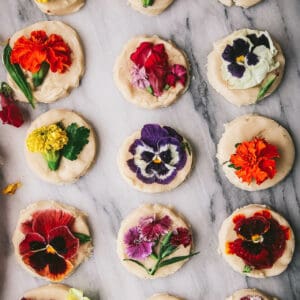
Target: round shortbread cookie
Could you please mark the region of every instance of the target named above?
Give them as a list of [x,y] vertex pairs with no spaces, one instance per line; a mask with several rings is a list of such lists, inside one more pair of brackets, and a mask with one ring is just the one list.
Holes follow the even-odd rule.
[[47,300],[51,299],[56,300],[67,300],[68,292],[70,288],[68,286],[60,284],[50,284],[45,286],[44,286],[30,290],[26,292],[21,300]]
[[[231,296],[225,299],[228,300],[275,300],[278,298],[275,298],[268,296],[256,289],[244,289],[236,291],[232,296]],[[244,298],[247,297],[249,298]]]
[[39,2],[38,0],[34,0],[37,5],[40,9],[43,12],[50,15],[65,15],[70,14],[76,12],[81,9],[84,5],[85,4],[85,0],[50,0],[46,2]]
[[[153,217],[157,220],[165,216],[169,216],[171,220],[170,230],[174,230],[179,227],[190,230],[188,223],[183,218],[183,217],[168,207],[157,204],[144,204],[132,212],[122,221],[117,239],[117,253],[122,263],[129,272],[143,279],[156,279],[156,278],[169,276],[177,271],[184,265],[187,260],[185,260],[159,268],[157,272],[153,275],[148,274],[142,267],[131,261],[125,260],[129,258],[126,249],[125,236],[132,228],[136,228],[141,220]],[[191,253],[192,246],[191,244],[186,247],[180,245],[177,250],[168,257],[169,258],[180,256],[185,256]],[[149,256],[144,259],[139,261],[148,269],[153,268],[156,262]]]
[[147,300],[182,300],[182,299],[172,296],[168,294],[158,294],[154,295]]
[[[133,187],[142,192],[153,193],[165,192],[174,189],[182,183],[186,179],[192,168],[193,157],[190,145],[185,139],[176,133],[183,140],[171,138],[171,140],[163,136],[166,127],[155,124],[149,124],[144,126],[142,130],[136,132],[127,138],[123,143],[119,151],[118,160],[118,164],[120,172],[124,179]],[[155,126],[157,132],[153,132],[153,141],[147,140],[146,132],[149,133],[148,126]],[[161,170],[157,171],[154,161],[158,158],[162,165]],[[157,149],[154,148],[159,141],[162,145]]]
[[39,177],[46,181],[57,184],[62,184],[75,182],[77,180],[86,173],[94,161],[96,153],[96,143],[95,136],[91,127],[83,118],[76,113],[71,111],[60,109],[53,109],[41,115],[35,120],[31,124],[27,132],[25,142],[28,136],[32,131],[41,127],[61,122],[65,128],[70,124],[75,123],[79,126],[84,126],[90,130],[89,141],[80,153],[77,159],[72,161],[63,157],[60,160],[59,168],[55,171],[50,170],[46,162],[41,153],[34,153],[29,151],[25,144],[25,156],[29,166]]
[[[166,41],[156,36],[137,36],[129,41],[124,47],[120,55],[117,59],[114,68],[114,79],[118,88],[126,100],[147,109],[152,109],[170,106],[174,102],[188,89],[190,80],[189,71],[189,64],[186,56],[184,52],[176,47],[171,41]],[[134,64],[130,59],[131,54],[135,52],[138,47],[143,42],[149,42],[155,44],[163,44],[167,53],[169,64],[178,64],[184,66],[187,71],[187,79],[184,87],[178,82],[175,87],[171,87],[167,90],[165,90],[161,96],[157,97],[151,94],[145,89],[138,88],[134,87],[131,81],[131,71]]]
[[239,6],[244,8],[248,8],[255,5],[259,3],[264,0],[219,0],[221,3],[227,6],[234,6],[232,5]]
[[[284,179],[288,174],[292,168],[295,157],[295,151],[293,141],[288,131],[273,120],[259,115],[250,114],[241,116],[226,124],[225,125],[225,130],[219,142],[217,150],[217,157],[228,180],[237,187],[249,191],[255,191],[269,188],[275,185]],[[276,166],[277,172],[272,179],[268,179],[259,185],[254,180],[249,184],[246,182],[242,182],[235,173],[236,169],[228,167],[228,162],[231,156],[236,150],[236,145],[243,142],[252,140],[255,137],[260,137],[265,139],[269,143],[277,147],[280,157],[276,161]]]
[[[269,73],[270,74],[274,71],[268,73],[264,80],[258,85],[250,88],[242,89],[233,89],[229,88],[228,82],[223,78],[222,73],[222,54],[226,46],[231,43],[242,35],[251,34],[257,31],[248,29],[247,29],[243,29],[234,32],[228,36],[214,43],[213,50],[208,56],[207,67],[207,74],[208,80],[214,89],[220,94],[227,100],[233,104],[238,106],[254,104],[258,102],[257,98],[260,90],[262,86],[266,84]],[[278,43],[274,42],[275,47],[278,52],[274,59],[281,64],[279,66],[276,70],[278,74],[274,82],[271,86],[267,92],[262,98],[265,98],[272,94],[276,90],[280,83],[282,79],[284,73],[285,65],[285,59],[281,48]],[[258,100],[261,101],[262,99]]]
[[[10,46],[13,48],[15,41],[22,36],[29,37],[32,31],[44,30],[48,36],[52,34],[59,34],[71,49],[71,57],[72,63],[65,73],[56,73],[49,71],[42,84],[33,91],[34,102],[50,103],[67,96],[71,91],[78,86],[85,70],[84,55],[80,39],[76,31],[69,26],[59,21],[42,21],[29,26],[15,33],[10,39]],[[7,79],[10,85],[13,89],[16,95],[16,99],[23,102],[28,102],[26,97],[8,73]],[[32,74],[30,72],[23,70],[26,76],[30,79],[32,78]]]
[[[90,237],[90,230],[87,221],[87,215],[78,209],[64,204],[53,201],[40,201],[30,205],[26,208],[21,210],[15,231],[12,240],[14,247],[17,260],[22,266],[34,276],[43,278],[47,280],[56,282],[61,281],[72,274],[78,266],[90,256],[93,248],[91,240],[84,243],[78,243],[77,251],[70,257],[64,258],[65,253],[72,251],[75,246],[68,241],[65,231],[74,234],[80,234]],[[43,243],[48,244],[44,249],[41,245],[41,239],[45,239]],[[65,243],[60,242],[63,236]],[[26,245],[21,245],[26,241]],[[62,248],[66,247],[66,252]]]
[[174,0],[154,0],[154,1],[153,5],[146,7],[143,6],[143,0],[129,0],[128,2],[131,7],[136,10],[143,14],[152,16],[160,14],[172,4]]
[[[236,271],[250,277],[261,278],[275,276],[285,271],[292,259],[295,246],[294,234],[288,222],[283,217],[266,206],[262,205],[252,204],[238,209],[231,214],[223,223],[219,232],[219,252],[228,264]],[[270,258],[278,249],[272,249],[270,243],[271,241],[275,243],[274,239],[278,237],[280,244],[283,235],[285,238],[285,247],[281,255],[273,263],[271,267],[265,268],[258,268],[247,264],[242,257],[230,252],[231,247],[228,243],[239,243],[239,240],[243,240],[246,244],[242,244],[242,250],[240,250],[241,255],[247,254],[248,259],[254,255],[256,260],[262,252],[268,261]],[[262,231],[261,227],[258,225],[261,224],[262,216],[268,227],[264,232],[259,234],[255,231]],[[245,235],[245,231],[247,234],[251,233],[251,238],[253,237],[257,240],[246,240]],[[260,247],[260,251],[252,254],[252,248],[254,252],[255,243]],[[235,226],[245,219],[238,229],[239,236],[235,230]],[[259,264],[267,262],[259,260]],[[253,221],[253,217],[259,218]],[[280,228],[280,232],[274,230]],[[250,218],[252,223],[248,223]],[[275,226],[273,220],[277,221],[276,222]],[[267,250],[268,255],[264,254]],[[250,224],[254,225],[251,227],[248,225]],[[271,236],[273,239],[269,240]]]

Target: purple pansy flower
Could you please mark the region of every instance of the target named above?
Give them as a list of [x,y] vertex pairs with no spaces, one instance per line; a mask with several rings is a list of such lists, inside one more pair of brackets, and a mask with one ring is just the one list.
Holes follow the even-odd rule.
[[167,233],[169,229],[171,224],[171,220],[169,216],[167,216],[167,215],[160,219],[158,219],[154,216],[151,216],[143,218],[140,221],[139,228],[140,226],[141,233],[145,240],[150,241],[155,241],[160,238],[160,236]]
[[133,227],[128,230],[124,237],[124,242],[126,246],[126,253],[129,258],[135,259],[142,260],[146,259],[150,254],[151,256],[152,250],[153,242],[146,241],[141,234],[140,228],[138,227]]
[[141,138],[135,140],[133,144],[130,146],[129,151],[133,156],[133,158],[128,160],[127,163],[132,172],[135,172],[138,179],[147,184],[157,183],[160,184],[169,184],[176,176],[179,170],[183,169],[187,160],[187,156],[185,148],[183,146],[183,138],[173,129],[166,126],[162,127],[157,124],[146,124],[141,131]]
[[268,38],[263,34],[259,37],[255,34],[250,34],[245,37],[252,43],[250,43],[246,40],[239,38],[234,40],[232,45],[227,45],[224,50],[222,54],[222,58],[229,63],[227,67],[229,72],[235,77],[242,78],[246,69],[246,65],[251,66],[256,65],[259,61],[259,57],[253,52],[256,47],[260,46],[264,46],[270,49],[270,44]]

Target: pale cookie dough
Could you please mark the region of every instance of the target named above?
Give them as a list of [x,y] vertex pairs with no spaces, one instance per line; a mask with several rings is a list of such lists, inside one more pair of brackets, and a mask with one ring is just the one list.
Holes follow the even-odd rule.
[[51,299],[56,300],[67,300],[68,293],[70,289],[68,286],[60,284],[51,284],[30,290],[26,292],[21,300],[25,299],[26,300],[47,300]]
[[[32,220],[32,216],[35,212],[49,209],[53,209],[62,210],[74,216],[75,220],[72,226],[72,231],[84,234],[90,236],[91,234],[89,227],[87,223],[87,215],[79,209],[58,202],[52,201],[40,201],[32,204],[20,211],[20,213],[16,228],[14,232],[12,240],[14,247],[14,249],[17,260],[23,268],[31,273],[31,275],[49,280],[48,278],[41,276],[34,271],[31,267],[23,262],[22,257],[19,252],[19,245],[23,240],[25,236],[21,229],[22,223]],[[93,249],[92,243],[91,241],[80,245],[76,256],[72,259],[73,269],[69,276],[73,273],[80,264],[89,258],[91,254]]]
[[153,296],[148,299],[149,300],[182,300],[179,298],[175,297],[168,294],[157,294]]
[[117,160],[119,170],[123,178],[133,187],[138,190],[142,192],[151,193],[159,193],[169,191],[174,189],[184,182],[189,174],[191,170],[193,161],[193,154],[192,152],[189,154],[186,148],[187,159],[186,163],[183,169],[179,170],[175,178],[171,182],[167,184],[163,184],[155,183],[147,184],[140,180],[132,170],[128,166],[127,161],[134,156],[129,152],[130,145],[131,146],[135,140],[141,138],[141,131],[137,131],[127,138],[123,143],[120,148]]
[[[157,36],[137,36],[129,41],[124,47],[120,55],[117,59],[114,68],[114,80],[118,88],[126,100],[144,108],[152,109],[170,106],[175,101],[188,89],[190,80],[189,71],[189,65],[188,60],[184,52],[176,47],[173,42],[163,40]],[[169,58],[169,64],[179,64],[183,66],[187,69],[187,76],[188,76],[185,87],[178,82],[175,87],[168,88],[170,89],[163,92],[163,94],[159,97],[154,96],[145,90],[134,87],[131,82],[131,70],[133,63],[130,59],[131,54],[135,52],[137,48],[142,42],[150,42],[156,44],[162,43],[165,47],[166,52]]]
[[[273,120],[259,115],[250,114],[241,116],[226,124],[225,125],[225,130],[219,142],[217,149],[217,157],[228,180],[237,187],[244,190],[253,191],[261,190],[269,188],[275,185],[284,179],[288,174],[292,168],[295,157],[295,150],[293,141],[288,131]],[[268,179],[259,185],[253,181],[249,184],[241,181],[235,173],[235,169],[227,166],[231,155],[235,153],[236,149],[235,145],[244,141],[250,141],[255,137],[260,137],[265,138],[267,142],[277,147],[279,152],[280,158],[276,159],[276,165],[277,173],[272,179]]]
[[152,16],[161,14],[166,8],[172,4],[174,0],[154,0],[154,4],[152,6],[144,7],[142,1],[143,0],[128,0],[129,5],[131,5],[133,9],[134,9],[138,11],[143,14]]
[[[183,217],[171,209],[165,206],[157,204],[144,204],[135,210],[130,214],[122,221],[120,229],[118,233],[117,242],[117,252],[120,259],[122,263],[129,272],[141,278],[146,279],[156,279],[156,278],[169,276],[179,270],[187,261],[187,260],[172,264],[159,269],[158,270],[155,275],[152,276],[147,274],[144,269],[132,262],[128,261],[124,261],[127,257],[125,252],[126,246],[124,242],[124,237],[127,231],[131,228],[137,226],[141,218],[155,215],[158,219],[167,215],[171,218],[172,222],[171,226],[171,230],[179,227],[190,228],[189,224],[183,219]],[[181,245],[176,252],[169,256],[169,258],[176,256],[182,256],[189,255],[191,251],[192,247],[191,245],[185,248]],[[153,259],[149,257],[141,262],[148,268],[153,267]]]
[[[236,291],[232,296],[231,296],[225,299],[228,300],[240,300],[244,297],[245,297],[249,296],[253,298],[248,299],[250,300],[277,300],[277,298],[272,297],[268,296],[256,289],[244,289]],[[257,297],[259,298],[254,298]]]
[[246,8],[253,6],[257,4],[263,0],[220,0],[218,1],[227,6],[231,6],[233,5],[240,6]]
[[[249,29],[243,29],[234,32],[228,36],[214,43],[213,50],[208,56],[207,60],[207,74],[208,80],[212,87],[227,100],[233,104],[238,106],[247,105],[253,104],[257,102],[257,97],[259,92],[262,85],[264,85],[267,79],[257,86],[250,88],[244,89],[232,89],[228,88],[227,82],[223,79],[221,65],[222,67],[222,54],[227,44],[231,44],[234,40],[245,33],[250,34],[256,31]],[[285,63],[285,59],[281,48],[278,43],[274,42],[274,44],[279,53],[273,58],[281,64],[276,70],[279,74],[274,82],[264,97],[265,98],[272,94],[276,90],[280,83],[282,79],[284,73]],[[267,74],[266,78],[269,76]]]
[[44,3],[37,1],[39,0],[34,0],[37,5],[40,9],[43,12],[50,15],[63,15],[70,14],[76,12],[81,9],[84,5],[85,4],[85,0],[47,0],[49,1]]
[[[45,78],[43,83],[33,92],[34,101],[46,103],[50,103],[67,96],[73,88],[79,87],[78,86],[85,70],[84,55],[80,39],[76,31],[69,26],[59,21],[42,21],[29,26],[15,33],[11,38],[9,43],[12,49],[16,40],[23,35],[27,37],[30,36],[31,32],[37,30],[44,30],[48,35],[53,34],[57,34],[61,36],[68,45],[72,51],[71,55],[72,63],[66,72],[62,74],[57,72],[56,73],[49,71]],[[16,99],[23,102],[28,102],[27,99],[8,73],[7,78],[9,84],[13,89],[16,95]],[[30,72],[23,70],[26,75],[30,78],[32,76]]]
[[41,115],[35,120],[33,121],[28,130],[25,141],[30,133],[34,130],[41,127],[62,122],[65,128],[72,123],[77,123],[78,126],[83,126],[90,129],[89,143],[85,145],[83,149],[76,160],[72,161],[62,157],[58,169],[55,171],[50,170],[46,162],[41,153],[34,153],[29,151],[25,145],[25,156],[29,166],[33,172],[34,172],[42,179],[48,182],[56,184],[62,184],[75,182],[77,180],[86,173],[94,161],[96,153],[96,143],[95,136],[91,127],[83,118],[76,113],[71,111],[61,109],[53,109]]
[[[221,227],[218,235],[219,241],[219,251],[222,256],[229,265],[236,271],[242,274],[250,277],[261,278],[276,276],[283,272],[288,266],[292,259],[294,251],[295,245],[295,241],[293,232],[289,224],[283,217],[266,206],[264,205],[252,204],[236,210],[224,221]],[[226,253],[227,242],[231,242],[238,238],[237,234],[234,230],[235,225],[233,221],[234,216],[241,214],[245,215],[247,217],[251,217],[257,212],[261,211],[264,210],[268,210],[271,214],[273,219],[274,219],[281,225],[290,228],[290,238],[286,242],[286,246],[285,250],[283,254],[274,264],[271,268],[261,269],[254,269],[248,273],[244,273],[243,271],[245,264],[243,259],[234,254],[230,254]]]

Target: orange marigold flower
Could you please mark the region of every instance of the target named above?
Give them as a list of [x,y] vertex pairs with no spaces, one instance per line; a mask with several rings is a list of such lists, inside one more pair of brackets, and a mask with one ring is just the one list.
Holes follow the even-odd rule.
[[42,62],[47,62],[50,66],[50,71],[55,72],[64,73],[68,68],[71,64],[71,50],[60,35],[52,34],[48,37],[45,31],[40,30],[38,31],[32,31],[29,38],[22,36],[17,39],[12,50],[11,57],[11,63],[15,64],[19,64],[22,68],[33,73],[39,72]]
[[275,175],[277,171],[276,168],[276,161],[275,159],[280,157],[279,153],[276,146],[269,144],[265,139],[256,137],[249,141],[245,141],[237,145],[236,149],[236,153],[231,155],[230,162],[236,170],[235,173],[243,182],[247,182],[249,185],[254,179],[258,185],[259,185],[269,178],[272,179]]

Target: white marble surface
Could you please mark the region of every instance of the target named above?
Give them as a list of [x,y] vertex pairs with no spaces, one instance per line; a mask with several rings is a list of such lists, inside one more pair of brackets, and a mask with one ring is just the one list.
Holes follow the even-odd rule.
[[[257,287],[284,300],[295,300],[300,298],[300,260],[299,247],[288,270],[278,277],[260,280],[246,278],[234,272],[217,254],[217,233],[222,221],[233,209],[252,202],[269,204],[285,216],[291,223],[298,239],[300,231],[300,171],[298,158],[291,175],[279,185],[266,191],[251,193],[236,189],[227,181],[215,159],[216,144],[223,131],[223,123],[245,113],[254,112],[274,118],[289,129],[295,141],[296,148],[300,149],[299,129],[300,125],[299,79],[300,75],[300,0],[265,0],[262,4],[248,10],[237,8],[225,8],[215,0],[176,0],[169,10],[157,17],[144,17],[126,6],[126,0],[87,0],[87,5],[77,14],[60,18],[48,17],[41,13],[31,0],[1,0],[0,5],[0,39],[4,40],[17,30],[36,21],[48,19],[60,19],[77,29],[83,40],[87,61],[87,70],[80,87],[67,98],[51,105],[40,105],[33,111],[26,104],[22,106],[27,116],[27,123],[20,129],[0,125],[0,152],[6,163],[0,170],[0,185],[20,180],[24,185],[14,196],[5,198],[1,196],[0,209],[0,299],[11,300],[20,299],[24,290],[46,284],[44,280],[33,278],[16,263],[10,239],[20,210],[30,203],[42,199],[53,199],[74,205],[89,213],[94,239],[95,249],[93,257],[84,264],[65,283],[84,289],[93,300],[144,299],[157,292],[165,291],[178,295],[187,300],[222,300],[238,288]],[[206,57],[214,41],[236,29],[245,27],[254,27],[270,31],[282,45],[287,58],[287,68],[283,83],[275,94],[258,105],[245,108],[237,108],[227,102],[208,85],[205,72]],[[173,205],[189,219],[193,227],[196,248],[202,253],[194,258],[173,276],[153,281],[144,281],[129,275],[119,262],[116,253],[116,235],[122,218],[141,203],[150,201]],[[163,38],[170,38],[187,51],[193,67],[193,78],[190,89],[179,102],[167,109],[152,111],[140,109],[126,102],[115,87],[112,78],[112,70],[115,59],[125,42],[135,34],[160,34]],[[68,108],[80,112],[93,124],[99,139],[99,149],[95,165],[87,175],[75,184],[66,186],[54,186],[40,181],[28,168],[24,160],[23,149],[25,132],[31,120],[51,108]],[[191,176],[184,184],[174,191],[158,195],[149,195],[138,192],[129,187],[119,175],[116,163],[117,150],[124,138],[147,122],[161,122],[180,129],[191,141],[196,153],[196,164]],[[1,66],[0,79],[5,80],[5,72]]]

